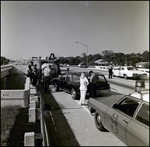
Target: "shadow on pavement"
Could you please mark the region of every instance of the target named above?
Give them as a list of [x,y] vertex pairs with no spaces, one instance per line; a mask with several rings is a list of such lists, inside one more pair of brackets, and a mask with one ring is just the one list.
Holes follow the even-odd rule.
[[51,143],[51,146],[80,146],[74,134],[71,129],[69,124],[68,123],[59,106],[55,100],[52,94],[50,93],[44,93],[44,90],[43,85],[39,85],[39,89],[43,98],[43,103],[44,117],[48,133],[49,138]]

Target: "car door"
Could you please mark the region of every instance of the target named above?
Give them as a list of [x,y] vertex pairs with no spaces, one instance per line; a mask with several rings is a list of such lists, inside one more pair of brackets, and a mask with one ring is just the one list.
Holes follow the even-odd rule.
[[133,116],[135,111],[139,104],[139,102],[135,100],[133,100],[129,97],[127,96],[123,98],[119,104],[117,104],[115,108],[111,107],[107,110],[106,115],[106,126],[108,129],[110,131],[118,138],[123,142],[126,144],[127,144],[126,139],[126,129],[131,120]]
[[129,146],[148,146],[149,144],[149,104],[147,103],[142,103],[142,104],[139,109],[138,113],[136,114],[135,119],[132,119],[128,125],[126,130],[127,142]]
[[67,73],[66,80],[65,78],[63,85],[64,83],[63,87],[64,85],[64,90],[68,92],[70,92],[70,90],[72,86],[72,74],[70,72],[68,75]]
[[122,77],[123,77],[123,76],[125,72],[125,68],[123,67],[121,67],[119,71],[119,76]]
[[60,88],[64,90],[66,90],[66,82],[68,81],[66,81],[68,74],[63,74],[60,79],[59,83],[58,83]]
[[119,76],[120,68],[121,67],[117,67],[113,69],[113,72],[114,76]]

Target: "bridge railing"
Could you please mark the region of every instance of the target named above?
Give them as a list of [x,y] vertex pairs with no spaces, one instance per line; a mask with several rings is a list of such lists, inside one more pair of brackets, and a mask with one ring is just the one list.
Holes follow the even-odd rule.
[[13,65],[5,65],[1,66],[1,78],[2,78],[9,74],[9,70],[13,68]]

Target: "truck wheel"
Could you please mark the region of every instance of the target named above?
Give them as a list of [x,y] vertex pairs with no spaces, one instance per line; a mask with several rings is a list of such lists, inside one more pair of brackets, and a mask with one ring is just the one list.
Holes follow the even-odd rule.
[[57,83],[55,81],[54,84],[53,83],[55,91],[59,91],[59,87]]
[[127,79],[129,77],[125,74],[124,73],[124,78]]
[[94,116],[95,126],[96,124],[97,129],[101,131],[104,130],[104,125],[103,127],[102,121],[100,115],[96,112]]
[[77,93],[73,87],[71,90],[71,96],[75,101],[77,98]]

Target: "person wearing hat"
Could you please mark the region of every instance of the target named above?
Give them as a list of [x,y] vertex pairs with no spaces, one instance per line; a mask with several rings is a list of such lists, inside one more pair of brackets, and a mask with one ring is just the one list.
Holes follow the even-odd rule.
[[95,97],[96,95],[96,91],[95,90],[96,84],[98,80],[98,75],[96,75],[91,69],[89,72],[90,77],[89,80],[90,85],[89,83],[90,93],[91,97]]
[[44,70],[44,92],[49,92],[49,88],[50,80],[52,73],[50,72],[52,72],[50,63],[49,66],[45,67]]

